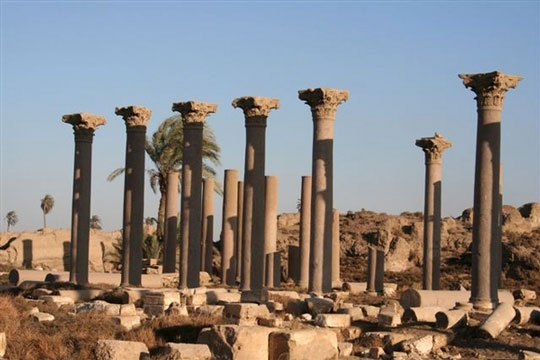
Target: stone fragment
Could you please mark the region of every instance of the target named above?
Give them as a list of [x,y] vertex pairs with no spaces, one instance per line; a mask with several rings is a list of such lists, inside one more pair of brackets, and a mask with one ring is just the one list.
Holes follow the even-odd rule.
[[207,344],[199,344],[177,343],[167,343],[165,347],[164,355],[167,355],[166,360],[212,360],[212,355],[209,348]]
[[536,297],[536,293],[534,290],[522,289],[518,289],[520,290],[515,290],[513,293],[514,298],[522,300],[523,302],[527,302],[535,300],[537,296]]
[[74,304],[74,300],[72,298],[63,296],[47,295],[39,297],[41,300],[45,301],[45,303],[49,304],[53,304],[59,307],[63,305],[70,305]]
[[383,338],[383,348],[384,348],[386,352],[390,353],[402,342],[414,338],[414,334],[402,333],[397,333],[393,332],[391,333],[385,334]]
[[433,347],[433,335],[426,335],[413,339],[407,340],[401,343],[401,349],[408,353],[414,352],[412,353],[417,353],[421,355],[427,355],[432,351]]
[[311,321],[313,319],[312,315],[308,313],[305,313],[300,316],[302,320],[307,321]]
[[[406,309],[412,307],[439,306],[448,309],[454,308],[457,302],[466,303],[468,302],[471,296],[471,291],[451,290],[426,290],[408,289],[401,294],[400,301],[401,305]],[[514,299],[512,293],[507,290],[498,290],[498,297],[500,302],[507,302],[513,305]]]
[[286,312],[295,316],[299,316],[303,314],[308,312],[308,307],[305,301],[303,300],[292,300],[287,303],[286,310]]
[[186,305],[190,305],[197,306],[205,305],[207,302],[207,295],[203,293],[193,293],[195,294],[188,295],[185,297],[186,301]]
[[270,317],[266,318],[258,318],[258,325],[263,326],[276,328],[280,328],[283,327],[283,321],[281,318],[275,317]]
[[456,326],[463,325],[467,324],[468,314],[466,311],[460,310],[447,310],[436,313],[436,327],[442,329],[448,329],[452,328]]
[[250,290],[242,291],[241,296],[241,302],[246,303],[254,303],[261,304],[266,303],[269,299],[269,291],[266,289],[261,289],[257,290]]
[[129,331],[141,325],[141,320],[139,316],[137,315],[122,315],[120,316],[113,316],[112,319],[115,323],[121,326],[127,331]]
[[0,358],[3,357],[6,351],[7,343],[6,336],[5,332],[0,332]]
[[378,359],[381,357],[385,356],[386,354],[383,348],[379,347],[371,347],[369,351],[369,355],[371,359]]
[[484,323],[480,326],[479,330],[479,334],[494,339],[507,327],[514,318],[516,313],[512,305],[508,303],[500,303],[490,316],[486,319]]
[[327,313],[331,312],[334,306],[334,302],[330,299],[324,298],[313,297],[305,299],[305,302],[310,313],[314,316],[321,314]]
[[232,359],[239,360],[267,360],[269,355],[269,334],[277,330],[272,328],[257,326],[216,325],[209,328],[203,329],[199,335],[197,342],[201,344],[207,344],[215,360],[228,360]]
[[305,359],[316,360],[337,359],[338,355],[338,349],[337,336],[333,331],[325,329],[299,329],[297,330],[291,330],[275,331],[270,334],[268,347],[269,351],[269,360],[279,360],[283,359],[296,360],[301,360]]
[[401,318],[400,314],[395,312],[389,311],[383,311],[385,312],[380,312],[378,315],[378,325],[384,327],[395,327],[401,324]]
[[351,321],[355,321],[364,319],[364,313],[362,308],[358,307],[344,308],[343,307],[338,310],[338,313],[343,314],[347,314],[351,317]]
[[30,315],[31,319],[37,322],[41,322],[54,321],[55,317],[53,315],[48,313],[38,312],[39,313],[34,313]]
[[144,314],[148,315],[149,316],[160,316],[164,314],[165,310],[167,310],[167,308],[163,305],[144,305]]
[[361,328],[356,326],[352,326],[341,329],[341,333],[342,337],[345,341],[352,341],[357,339],[361,336],[362,332]]
[[540,360],[540,353],[526,350],[520,350],[518,358],[520,360]]
[[380,308],[370,305],[359,305],[359,308],[361,308],[365,317],[376,318],[378,315],[380,311]]
[[223,315],[224,305],[203,305],[196,308],[195,311],[196,314],[209,316],[216,317],[222,317]]
[[267,308],[265,313],[264,309],[267,307],[263,306],[262,307],[257,304],[251,303],[233,303],[224,305],[223,315],[223,319],[226,323],[240,325],[257,325],[257,317],[266,317],[269,315]]
[[347,327],[351,325],[351,317],[347,314],[318,314],[315,318],[314,323],[318,326],[332,328],[342,328]]
[[240,302],[241,297],[240,293],[235,293],[223,291],[210,290],[206,294],[206,303],[210,305],[223,304],[225,303]]
[[130,316],[137,315],[137,313],[136,308],[134,304],[122,304],[121,306],[120,304],[119,314],[122,316]]
[[209,273],[204,271],[200,271],[199,274],[199,282],[201,286],[207,286],[212,284],[212,279]]
[[59,290],[58,293],[61,296],[71,297],[75,302],[82,302],[86,301],[87,302],[91,301],[95,298],[104,294],[105,292],[104,290],[96,289],[78,289],[76,290]]
[[76,313],[83,313],[89,311],[97,311],[107,315],[115,316],[120,314],[121,305],[117,304],[111,304],[101,300],[97,300],[93,302],[77,304],[75,308]]
[[352,343],[344,342],[340,342],[342,343],[338,343],[338,352],[340,357],[344,356],[348,356],[352,355],[353,349],[353,345]]
[[517,324],[523,325],[529,322],[535,324],[540,324],[540,307],[520,307],[516,306],[514,309],[516,313],[514,320]]
[[146,305],[162,305],[167,309],[170,305],[170,304],[174,302],[181,303],[180,292],[176,291],[161,291],[163,292],[155,291],[150,292],[146,292],[143,297],[143,303],[146,307]]
[[175,303],[171,303],[171,304],[167,310],[165,310],[165,314],[170,316],[171,315],[181,315],[188,316],[189,314],[186,305],[180,305],[179,303],[173,302]]
[[407,353],[403,352],[395,351],[392,354],[392,360],[404,360],[408,358],[408,357]]
[[270,312],[280,312],[284,310],[284,306],[282,303],[271,300],[269,300],[266,304],[266,305]]
[[268,292],[268,296],[269,300],[271,300],[282,303],[285,306],[287,306],[288,302],[294,300],[300,300],[300,297],[298,293],[294,291],[276,290],[269,290]]
[[421,322],[436,323],[436,313],[447,310],[445,308],[439,307],[429,306],[431,307],[412,307],[405,310],[402,318],[403,322]]
[[149,358],[149,352],[147,347],[144,343],[140,342],[113,340],[99,340],[95,352],[95,360],[133,360],[135,359],[140,360]]
[[444,332],[446,333],[441,333],[433,334],[433,346],[432,351],[436,351],[449,344],[454,338],[454,334],[450,332]]

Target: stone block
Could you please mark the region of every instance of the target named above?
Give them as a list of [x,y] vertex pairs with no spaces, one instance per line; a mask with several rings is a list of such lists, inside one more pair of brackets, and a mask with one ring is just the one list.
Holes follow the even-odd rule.
[[378,316],[378,325],[384,327],[395,327],[401,324],[401,317],[399,313],[388,311],[383,311],[385,312],[380,312]]
[[338,313],[343,314],[347,314],[351,317],[351,321],[356,321],[364,319],[364,313],[362,308],[358,307],[341,307],[338,311]]
[[199,283],[204,286],[207,286],[212,285],[212,279],[211,275],[207,272],[201,271],[199,274]]
[[240,302],[241,297],[239,293],[234,293],[223,291],[209,290],[206,294],[206,303],[210,305],[223,304],[225,303]]
[[287,303],[286,308],[286,312],[295,316],[299,316],[303,314],[308,312],[308,310],[307,303],[303,300],[292,300]]
[[284,306],[282,303],[271,300],[270,299],[267,303],[266,301],[266,305],[270,312],[280,312],[284,310]]
[[380,311],[380,308],[375,306],[369,305],[360,305],[357,307],[361,308],[365,317],[373,318],[377,318],[378,315]]
[[414,334],[404,333],[400,333],[390,332],[392,333],[385,334],[383,338],[383,347],[386,352],[389,353],[398,348],[399,348],[400,343],[414,338]]
[[254,290],[242,291],[241,296],[241,302],[246,303],[254,303],[261,304],[266,303],[269,299],[269,291],[266,289],[262,289],[258,290]]
[[306,359],[315,360],[338,359],[338,349],[337,336],[333,331],[326,329],[299,329],[297,330],[289,330],[277,331],[270,334],[268,347],[269,351],[269,360],[279,360],[283,359],[294,360],[301,360]]
[[149,359],[149,352],[147,347],[144,343],[140,342],[113,340],[99,340],[95,352],[95,360],[138,360]]
[[202,293],[193,293],[195,294],[188,295],[185,297],[186,301],[186,305],[190,305],[197,306],[206,305],[207,301],[207,295]]
[[145,304],[143,310],[144,308],[144,314],[148,315],[149,316],[159,316],[163,315],[166,309],[164,305],[147,305]]
[[323,327],[336,328],[342,328],[347,327],[351,325],[351,317],[347,314],[320,314],[316,316],[314,321],[316,325]]
[[7,343],[6,336],[5,332],[0,332],[0,358],[3,357],[6,351]]
[[223,315],[224,305],[204,305],[197,307],[195,311],[196,314],[214,317],[222,317]]
[[383,348],[379,347],[371,347],[369,351],[369,355],[371,359],[378,359],[381,357],[385,356],[386,354]]
[[167,355],[166,360],[212,360],[212,355],[209,348],[207,344],[199,344],[177,343],[167,343],[165,347],[164,355]]
[[63,305],[70,305],[74,304],[74,300],[70,297],[65,296],[45,295],[40,297],[41,300],[48,304],[53,304],[59,307]]
[[281,318],[275,317],[270,317],[266,318],[258,318],[258,325],[263,326],[275,328],[279,328],[283,327],[283,321]]
[[352,341],[357,339],[361,336],[362,332],[362,328],[355,326],[352,326],[341,329],[341,334],[342,338],[346,341]]
[[307,304],[308,311],[314,316],[319,314],[330,313],[333,309],[334,305],[334,301],[330,299],[326,298],[321,298],[313,297],[305,299],[305,303]]
[[223,319],[226,323],[240,325],[257,325],[257,317],[268,317],[268,309],[265,314],[263,309],[258,304],[250,303],[232,303],[224,305],[223,314]]
[[413,339],[407,340],[401,343],[400,349],[408,353],[416,353],[422,355],[428,355],[432,351],[433,347],[433,335],[427,335],[419,337]]
[[151,292],[146,292],[143,296],[143,301],[144,305],[162,305],[167,309],[170,305],[170,304],[174,302],[181,303],[180,292],[176,291],[153,291]]
[[535,300],[537,296],[536,297],[536,293],[534,290],[522,289],[524,288],[517,290],[516,289],[513,293],[514,298],[522,300],[523,302],[527,302]]
[[208,345],[215,360],[268,360],[269,356],[269,334],[277,330],[272,328],[257,326],[219,325],[215,325],[210,328],[206,328],[201,331],[197,342]]
[[540,353],[526,350],[520,350],[518,358],[520,360],[540,360]]
[[38,313],[34,313],[30,315],[31,319],[36,322],[43,322],[54,321],[55,317],[51,314],[47,313],[39,312]]
[[182,315],[187,316],[189,315],[188,310],[186,305],[180,305],[179,303],[173,302],[169,307],[169,308],[164,311],[165,315],[171,316],[172,315]]
[[351,356],[353,351],[353,345],[352,343],[344,342],[340,342],[342,343],[338,343],[338,352],[340,357],[349,356]]
[[122,304],[121,306],[120,304],[119,314],[122,316],[128,316],[137,315],[137,312],[134,304]]
[[119,316],[113,316],[112,318],[115,323],[121,326],[127,331],[129,331],[139,326],[140,326],[141,322],[140,317],[137,315],[123,315]]

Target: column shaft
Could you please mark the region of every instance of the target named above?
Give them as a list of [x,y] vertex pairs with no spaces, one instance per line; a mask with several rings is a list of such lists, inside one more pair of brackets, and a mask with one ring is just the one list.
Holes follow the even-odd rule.
[[238,186],[238,171],[230,169],[225,171],[223,204],[222,227],[222,247],[221,270],[221,278],[222,284],[231,285],[235,285],[235,276],[236,266],[234,243],[236,237],[237,227],[237,204],[238,200],[237,196]]
[[163,273],[172,273],[176,272],[176,255],[178,232],[178,219],[179,197],[179,171],[170,171],[167,175],[166,204],[164,245],[163,258]]
[[368,264],[367,271],[368,269],[367,282],[367,292],[371,294],[376,294],[377,291],[376,286],[377,263],[377,251],[376,247],[372,246],[368,246]]
[[441,163],[426,163],[425,194],[424,219],[423,279],[423,288],[429,290],[438,290],[440,287],[440,237],[441,215]]
[[212,274],[213,246],[213,236],[214,214],[214,178],[205,178],[203,181],[203,210],[202,219],[201,242],[201,270]]
[[378,295],[379,294],[383,294],[384,286],[384,272],[385,256],[384,249],[378,248],[377,247],[376,254],[376,268],[375,285],[375,289]]
[[242,276],[242,261],[243,257],[242,246],[243,214],[244,188],[242,181],[238,181],[237,190],[237,229],[235,241],[235,247],[236,269],[236,281],[240,283]]
[[341,288],[340,271],[340,226],[339,222],[340,218],[339,210],[333,209],[332,236],[332,249],[331,256],[332,260],[331,267],[332,272],[331,276],[332,282],[332,288]]
[[300,236],[299,241],[300,261],[300,272],[298,286],[304,288],[308,288],[309,278],[309,269],[310,247],[311,208],[311,194],[312,182],[311,176],[302,176],[301,195],[300,224]]
[[278,194],[278,180],[277,176],[266,176],[265,181],[265,203],[264,226],[264,249],[265,257],[264,255],[265,262],[264,266],[265,272],[265,283],[266,287],[274,287],[274,275],[275,271],[274,266],[274,253],[276,252],[277,244],[277,228]]

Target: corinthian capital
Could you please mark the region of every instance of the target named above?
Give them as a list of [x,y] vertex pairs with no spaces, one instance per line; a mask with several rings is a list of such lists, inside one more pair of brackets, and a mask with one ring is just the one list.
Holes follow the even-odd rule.
[[190,101],[184,102],[173,103],[172,110],[181,113],[184,124],[203,124],[205,120],[208,115],[217,111],[217,104],[213,103],[200,102],[196,101]]
[[416,146],[421,147],[425,154],[426,164],[433,163],[442,163],[442,155],[444,151],[452,146],[451,142],[443,137],[440,133],[435,133],[434,137],[428,137],[417,139],[415,143]]
[[129,106],[125,107],[115,107],[115,114],[123,117],[127,127],[142,126],[146,126],[146,125],[152,114],[151,110],[143,106]]
[[334,118],[337,110],[337,106],[349,99],[349,93],[347,90],[343,90],[328,88],[317,88],[313,89],[299,90],[299,99],[304,101],[310,106],[314,118],[323,117],[330,117]]
[[272,109],[277,109],[280,107],[280,103],[278,99],[266,97],[256,97],[246,96],[244,97],[240,97],[233,100],[232,105],[235,108],[240,108],[243,110],[246,120],[246,125],[256,125],[265,126],[267,117]]
[[477,104],[478,108],[502,110],[505,95],[508,90],[516,87],[519,81],[523,79],[523,77],[507,74],[497,71],[489,73],[469,74],[461,74],[457,75],[463,80],[465,87],[469,88],[476,93]]
[[69,124],[73,126],[74,131],[95,131],[98,126],[106,124],[106,120],[104,116],[97,115],[88,113],[77,113],[73,114],[62,115],[62,121]]

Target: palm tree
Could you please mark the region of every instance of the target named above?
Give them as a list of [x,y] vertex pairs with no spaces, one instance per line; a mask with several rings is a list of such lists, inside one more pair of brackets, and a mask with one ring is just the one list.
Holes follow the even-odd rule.
[[18,216],[15,211],[9,211],[6,216],[5,219],[7,222],[7,230],[9,233],[10,227],[15,226],[18,221]]
[[43,212],[43,217],[44,227],[42,228],[46,228],[46,215],[51,211],[54,206],[54,198],[50,195],[48,194],[47,193],[43,199],[41,199],[41,208]]
[[101,218],[97,215],[93,215],[90,219],[90,228],[92,229],[101,230],[102,228],[102,223]]
[[[183,144],[183,124],[181,115],[175,115],[168,118],[161,124],[153,135],[151,139],[147,137],[145,147],[146,152],[154,164],[156,168],[147,170],[149,177],[151,187],[154,193],[160,192],[160,203],[159,201],[157,235],[159,239],[162,239],[164,231],[165,205],[167,184],[167,176],[170,171],[175,171],[180,170],[182,164]],[[215,177],[216,172],[208,162],[216,166],[220,165],[219,156],[220,148],[216,141],[215,136],[211,128],[205,122],[203,132],[203,177]],[[111,181],[124,172],[125,168],[118,168],[107,177],[107,181]],[[221,194],[221,187],[217,183],[216,191]]]

